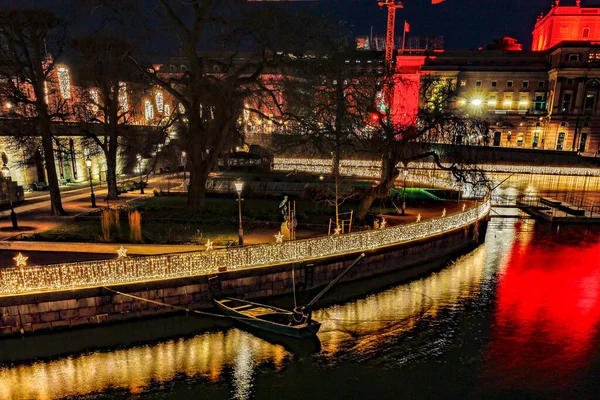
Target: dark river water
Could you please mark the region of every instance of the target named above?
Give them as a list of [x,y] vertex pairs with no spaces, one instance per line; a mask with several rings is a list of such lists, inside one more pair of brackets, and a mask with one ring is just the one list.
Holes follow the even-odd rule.
[[[103,398],[301,399],[500,398],[600,398],[600,229],[553,227],[530,220],[492,219],[484,245],[434,273],[413,281],[370,290],[373,282],[335,289],[326,305],[313,316],[323,324],[316,343],[276,344],[228,324],[184,315],[85,330],[5,340],[0,345],[0,399]],[[365,294],[349,298],[340,293],[362,287]],[[28,354],[44,357],[32,362]],[[93,344],[97,349],[83,351]]]

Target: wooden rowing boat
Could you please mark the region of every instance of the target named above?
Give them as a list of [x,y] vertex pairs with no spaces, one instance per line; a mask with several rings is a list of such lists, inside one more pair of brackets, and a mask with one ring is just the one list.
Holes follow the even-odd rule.
[[320,329],[321,323],[312,320],[312,310],[318,300],[354,266],[366,255],[363,253],[349,266],[347,267],[307,304],[299,307],[295,307],[293,311],[290,311],[272,306],[234,298],[215,299],[213,300],[217,308],[225,314],[248,326],[249,326],[280,335],[296,338],[303,338],[314,337]]
[[290,311],[267,305],[239,299],[227,298],[218,300],[214,300],[216,306],[223,313],[232,317],[241,323],[260,329],[277,334],[297,338],[304,338],[315,336],[322,324],[309,318],[298,324],[294,319],[294,314]]

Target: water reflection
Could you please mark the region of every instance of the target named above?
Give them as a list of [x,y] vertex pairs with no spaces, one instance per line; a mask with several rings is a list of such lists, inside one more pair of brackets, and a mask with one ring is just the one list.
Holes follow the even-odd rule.
[[497,305],[493,318],[491,339],[487,351],[489,381],[503,387],[569,388],[593,359],[600,318],[600,238],[597,231],[580,228],[538,228],[532,231],[522,233],[513,244],[508,262],[499,271],[497,294]]
[[[132,393],[138,393],[156,382],[165,382],[184,377],[202,379],[215,383],[225,380],[231,380],[231,397],[243,400],[252,396],[255,371],[266,365],[278,371],[295,357],[282,346],[270,343],[239,329],[231,329],[225,332],[208,333],[185,339],[174,340],[153,345],[96,353],[51,361],[0,369],[0,399],[52,398],[101,392],[108,389],[122,389]],[[366,298],[316,311],[315,318],[323,322],[322,331],[319,335],[323,351],[316,357],[330,363],[346,360],[350,357],[367,360],[380,354],[387,342],[397,340],[398,335],[409,330],[424,316],[434,316],[445,307],[452,306],[460,299],[476,295],[481,280],[485,256],[485,248],[480,248],[475,253],[460,260],[454,265],[430,276]]]
[[398,387],[398,393],[428,393],[437,398],[450,397],[448,390],[453,388],[462,397],[502,394],[508,396],[506,391],[521,388],[523,393],[568,397],[574,388],[585,386],[593,393],[593,376],[597,378],[600,317],[600,231],[583,228],[556,228],[530,220],[494,219],[490,224],[486,244],[438,273],[362,298],[316,311],[315,318],[323,323],[318,352],[310,355],[300,354],[288,346],[275,344],[236,328],[147,345],[61,358],[53,361],[0,368],[0,399],[46,399],[80,395],[87,396],[116,391],[122,395],[171,390],[173,386],[205,391],[219,387],[221,397],[248,399],[268,391],[271,398],[292,396],[293,389],[281,397],[277,390],[298,388],[295,396],[305,398],[311,382],[323,392],[345,379],[348,383],[347,392],[386,393],[380,382],[391,382]]

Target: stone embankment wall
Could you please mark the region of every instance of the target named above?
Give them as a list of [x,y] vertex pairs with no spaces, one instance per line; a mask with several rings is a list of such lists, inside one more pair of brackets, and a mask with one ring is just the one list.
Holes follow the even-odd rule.
[[[158,315],[173,312],[172,308],[113,293],[103,288],[90,288],[5,297],[0,297],[0,336],[10,335],[94,324],[100,324]],[[251,299],[257,299],[292,293],[292,264],[269,267],[251,268],[194,277],[112,286],[111,289],[159,302],[191,309],[210,308],[214,296],[230,296]],[[487,225],[485,216],[480,222],[426,239],[366,253],[366,258],[360,262],[344,277],[344,281],[353,281],[384,274],[406,270],[405,279],[427,272],[417,267],[427,262],[469,250],[484,241]],[[325,286],[344,268],[354,261],[359,253],[294,265],[296,290],[300,292]]]

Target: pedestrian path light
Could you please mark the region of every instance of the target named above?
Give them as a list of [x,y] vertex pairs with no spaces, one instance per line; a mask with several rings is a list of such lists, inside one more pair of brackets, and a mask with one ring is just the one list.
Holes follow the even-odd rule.
[[243,234],[242,217],[241,200],[241,196],[243,189],[243,181],[242,181],[238,179],[236,182],[234,182],[235,189],[238,195],[238,200],[239,222],[239,240],[238,242],[239,246],[243,246]]

